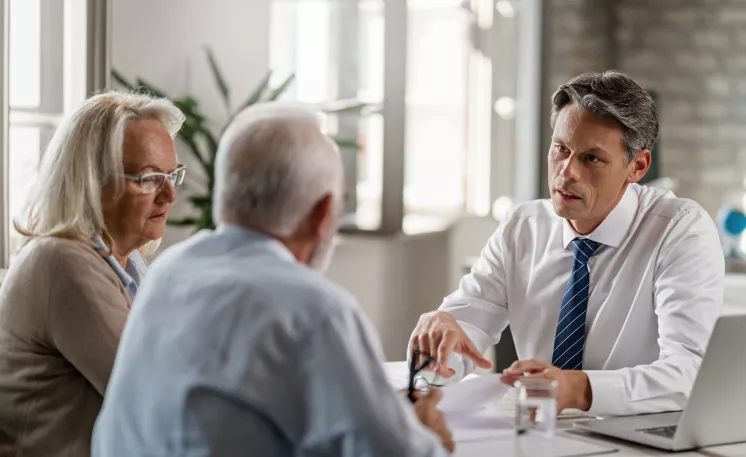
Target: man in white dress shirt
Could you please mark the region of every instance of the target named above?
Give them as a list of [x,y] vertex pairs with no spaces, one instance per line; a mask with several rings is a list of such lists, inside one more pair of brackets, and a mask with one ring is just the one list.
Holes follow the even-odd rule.
[[658,131],[658,112],[650,96],[628,76],[612,71],[582,75],[559,87],[552,99],[552,142],[548,155],[550,200],[535,201],[517,206],[501,223],[470,272],[461,281],[459,289],[446,298],[438,310],[421,316],[409,345],[437,358],[436,373],[457,380],[477,367],[491,367],[482,354],[497,341],[509,323],[519,360],[503,373],[503,382],[511,384],[524,375],[554,379],[559,382],[558,410],[576,408],[600,415],[626,415],[683,409],[696,376],[712,329],[722,307],[724,260],[716,228],[707,213],[694,201],[675,197],[672,193],[636,184],[647,172]]
[[252,107],[236,118],[222,138],[216,162],[215,219],[220,225],[213,233],[202,233],[166,251],[154,264],[140,289],[124,333],[93,438],[94,457],[255,455],[264,457],[323,456],[445,457],[453,447],[451,435],[436,405],[441,394],[436,390],[411,405],[405,396],[395,393],[384,376],[379,339],[350,294],[324,279],[320,271],[330,258],[333,237],[337,230],[342,196],[342,165],[336,146],[321,132],[316,114],[297,108],[273,104]]

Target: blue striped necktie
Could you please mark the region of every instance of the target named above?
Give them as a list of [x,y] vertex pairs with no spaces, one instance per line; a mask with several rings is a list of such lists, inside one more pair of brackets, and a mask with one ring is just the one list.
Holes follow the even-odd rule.
[[582,369],[587,307],[590,281],[590,275],[588,267],[589,261],[601,244],[592,240],[577,238],[572,241],[574,258],[573,269],[562,299],[555,339],[552,360],[552,364],[560,369],[573,370]]

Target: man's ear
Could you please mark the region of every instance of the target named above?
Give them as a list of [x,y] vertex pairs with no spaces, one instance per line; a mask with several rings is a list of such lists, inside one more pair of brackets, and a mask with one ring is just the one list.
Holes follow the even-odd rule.
[[310,228],[313,235],[320,238],[324,236],[329,229],[329,226],[334,222],[334,196],[330,193],[325,195],[320,199],[316,203],[313,207],[310,214],[309,219]]
[[651,151],[648,149],[642,149],[628,165],[630,172],[627,179],[627,183],[635,183],[642,179],[649,169],[652,161]]

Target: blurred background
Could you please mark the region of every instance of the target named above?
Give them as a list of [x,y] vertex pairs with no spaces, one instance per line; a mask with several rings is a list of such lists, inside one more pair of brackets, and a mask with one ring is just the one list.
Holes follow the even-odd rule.
[[549,118],[550,96],[558,85],[583,72],[616,69],[628,73],[653,94],[661,111],[661,133],[647,181],[697,201],[719,222],[730,270],[742,270],[744,181],[746,170],[746,2],[735,0],[26,0],[3,0],[0,15],[2,109],[0,113],[0,216],[0,254],[6,267],[20,243],[11,225],[35,179],[39,161],[49,137],[62,117],[93,92],[107,88],[142,87],[175,100],[188,116],[190,126],[177,141],[180,158],[190,169],[162,246],[166,247],[212,225],[209,198],[213,181],[204,162],[233,113],[249,104],[272,99],[304,102],[325,112],[326,129],[339,143],[346,171],[345,218],[328,277],[353,292],[381,334],[388,358],[403,359],[408,336],[420,313],[433,309],[452,290],[511,205],[546,195],[546,156],[550,135]]

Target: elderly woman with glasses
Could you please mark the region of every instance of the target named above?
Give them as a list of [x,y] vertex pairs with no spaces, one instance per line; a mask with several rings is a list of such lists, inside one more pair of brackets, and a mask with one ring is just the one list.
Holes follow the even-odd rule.
[[138,251],[147,250],[163,236],[167,215],[176,198],[175,187],[183,182],[185,169],[178,164],[173,140],[185,117],[170,101],[142,95],[109,92],[92,97],[58,127],[44,153],[35,189],[27,203],[23,221],[17,220],[14,226],[27,239],[11,265],[0,289],[0,436],[16,450],[14,455],[55,456],[90,456],[90,439],[113,365],[120,337],[146,266]]

